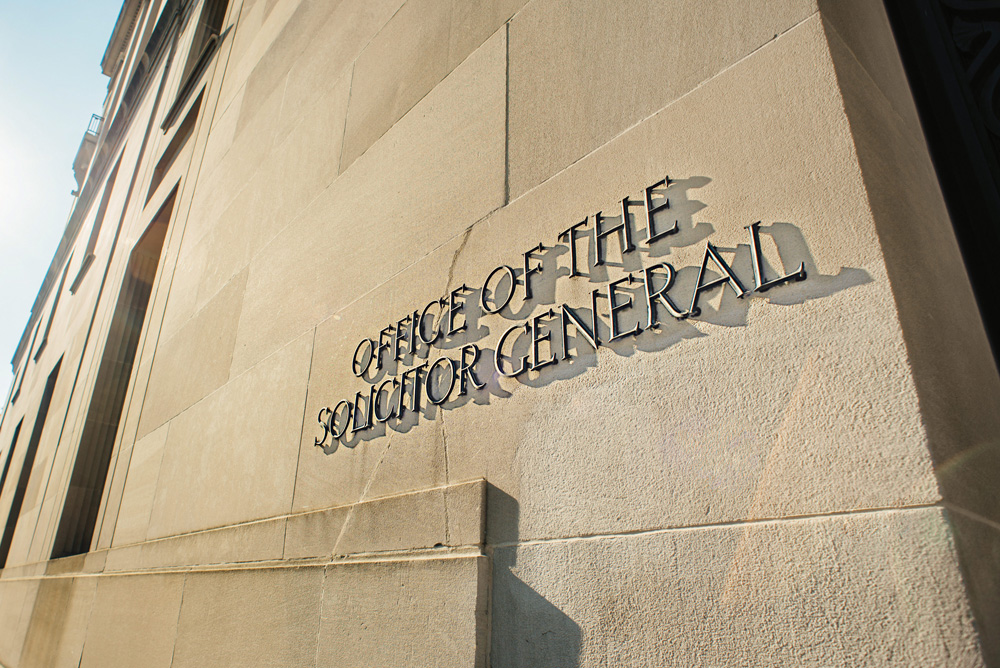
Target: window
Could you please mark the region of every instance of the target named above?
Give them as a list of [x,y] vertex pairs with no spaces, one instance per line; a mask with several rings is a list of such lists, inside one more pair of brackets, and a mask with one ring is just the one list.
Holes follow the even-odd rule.
[[23,424],[23,418],[15,428],[13,437],[3,469],[0,475],[0,494],[2,492],[9,470],[12,461],[20,431]]
[[57,558],[89,551],[99,514],[102,497],[142,329],[176,195],[176,189],[169,197],[132,251],[112,318],[72,472],[51,556]]
[[202,9],[195,31],[195,35],[183,74],[182,81],[186,81],[192,74],[207,49],[212,46],[212,40],[221,33],[228,5],[228,0],[205,0]]
[[19,380],[10,401],[11,404],[15,403],[19,396],[31,359],[30,351],[34,349],[35,342],[40,326],[40,320],[36,325],[29,345],[24,357],[24,361]]
[[60,359],[48,377],[44,392],[18,478],[3,534],[0,540],[0,568],[5,567],[32,471],[36,453],[42,434],[62,360]]
[[72,254],[71,254],[62,274],[58,287],[53,299],[53,303],[43,335],[42,341],[39,344],[33,358],[34,361],[38,361],[48,342],[48,336],[51,330],[52,324],[64,286],[65,282],[72,259]]
[[172,126],[186,102],[193,93],[203,73],[226,33],[221,33],[228,7],[228,0],[205,0],[195,28],[195,33],[181,79],[180,87],[175,100],[166,114],[160,129],[165,130]]
[[203,92],[196,100],[157,163],[154,169],[146,200],[147,204],[157,189],[179,153],[183,149],[191,135],[198,117],[203,95]]

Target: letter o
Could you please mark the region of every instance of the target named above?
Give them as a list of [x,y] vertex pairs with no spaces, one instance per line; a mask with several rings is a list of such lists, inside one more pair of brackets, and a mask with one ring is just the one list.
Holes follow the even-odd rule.
[[[352,370],[355,376],[362,377],[368,370],[374,357],[374,352],[375,346],[374,341],[369,338],[364,338],[358,345],[355,351],[352,361]],[[366,343],[368,347],[367,358],[364,364],[359,363],[358,354]]]
[[[353,412],[353,406],[351,402],[347,400],[341,400],[328,415],[328,426],[330,434],[334,441],[339,440],[345,434],[350,423]],[[337,431],[335,423],[338,415],[341,411],[341,406],[346,406],[348,410],[347,418],[341,430]]]
[[[480,306],[484,313],[491,314],[496,314],[509,304],[512,298],[517,284],[516,275],[513,269],[506,265],[502,265],[495,268],[488,276],[480,292]],[[511,280],[511,288],[506,298],[502,304],[491,310],[487,307],[486,300],[486,292],[490,282],[495,275],[500,271],[505,271]]]

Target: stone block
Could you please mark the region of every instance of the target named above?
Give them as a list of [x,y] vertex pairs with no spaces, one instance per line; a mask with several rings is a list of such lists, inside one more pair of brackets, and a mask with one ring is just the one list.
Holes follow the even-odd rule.
[[108,555],[105,567],[105,571],[110,573],[115,572],[130,572],[142,569],[142,556],[143,548],[142,544],[131,544],[129,545],[112,547],[108,551]]
[[997,568],[1000,558],[1000,526],[983,518],[974,516],[957,509],[949,509],[948,518],[952,528],[962,570],[965,587],[978,631],[984,661],[987,666],[993,666],[1000,662],[1000,573]]
[[486,610],[488,563],[486,557],[452,558],[350,563],[327,566],[317,665],[336,665],[344,668],[403,665],[422,666],[485,666]]
[[109,560],[107,571],[125,571],[199,567],[277,560],[281,559],[285,528],[285,518],[254,522],[149,541],[122,549],[112,550],[114,558]]
[[455,67],[488,38],[503,27],[518,11],[527,4],[527,0],[457,0],[453,3],[449,41],[449,71]]
[[246,90],[237,128],[237,135],[251,123],[268,98],[276,91],[284,91],[288,71],[306,48],[327,25],[327,20],[338,4],[324,0],[300,0],[287,21],[280,27],[280,31],[256,61],[246,83]]
[[108,550],[104,549],[98,549],[86,553],[39,562],[39,566],[43,568],[42,572],[47,576],[59,575],[92,574],[104,572],[107,560]]
[[[185,227],[185,245],[197,243],[216,225],[221,215],[244,189],[263,161],[271,154],[278,129],[283,93],[283,89],[279,87],[261,102],[251,122],[236,131],[229,149],[210,173],[199,177]],[[245,103],[245,96],[239,100],[241,110]]]
[[165,340],[159,340],[153,360],[152,369],[144,397],[137,437],[142,438],[228,381],[247,273],[243,272],[236,276],[177,332]]
[[291,515],[286,519],[286,532],[283,550],[283,559],[301,559],[326,558],[331,556],[344,527],[345,520],[354,506],[340,506],[323,510]]
[[41,581],[20,663],[20,668],[79,668],[92,607],[97,585],[97,578],[63,578],[47,578]]
[[317,625],[323,592],[323,567],[296,568],[258,569],[193,573],[188,575],[178,625],[178,637],[171,668],[211,666],[220,668],[252,665],[283,666],[316,666]]
[[350,78],[347,74],[341,80],[331,85],[321,99],[307,111],[298,115],[298,124],[279,138],[270,156],[224,212],[202,242],[212,262],[207,262],[196,288],[198,308],[208,303],[249,264],[254,255],[297,216],[337,175]]
[[403,5],[365,47],[354,65],[354,76],[341,171],[346,169],[449,73],[499,29],[524,4],[526,0],[504,0],[500,2],[480,0],[411,0]]
[[354,64],[354,73],[341,168],[345,170],[424,96],[442,80],[448,72],[449,31],[451,26],[452,0],[408,0],[367,46]]
[[164,425],[137,441],[133,446],[121,502],[114,531],[113,546],[120,546],[144,541],[155,496],[157,482],[169,425]]
[[312,343],[311,333],[293,341],[249,371],[239,376],[170,422],[147,538],[161,537],[285,514],[291,507],[298,442]]
[[[317,327],[310,386],[305,414],[294,507],[296,511],[354,504],[362,500],[448,485],[444,420],[409,434],[410,419],[389,429],[383,426],[348,438],[335,448],[328,440],[326,449],[315,448],[316,439],[321,433],[317,419],[322,406],[333,408],[340,399],[354,400],[354,391],[367,392],[367,384],[354,376],[351,369],[351,360],[357,346],[366,337],[377,337],[379,331],[412,310],[448,293],[451,267],[466,238],[464,234],[447,242],[405,271],[339,311]],[[387,358],[385,367],[374,379],[379,383],[400,368]]]
[[920,127],[906,120],[880,83],[865,69],[837,31],[828,26],[827,35],[862,176],[881,245],[906,348],[907,362],[920,402],[921,417],[942,495],[948,503],[1000,523],[1000,500],[995,483],[1000,470],[1000,375],[982,321]]
[[8,572],[16,569],[4,568],[3,573],[4,579],[0,581],[0,663],[6,666],[17,666],[20,662],[39,586],[39,579],[23,579],[11,580]]
[[472,545],[483,545],[485,538],[486,500],[487,484],[483,479],[464,483],[453,484],[445,488],[445,499],[448,528],[447,545],[457,546]]
[[[168,302],[165,307],[160,329],[160,337],[170,337],[188,322],[198,311],[198,293],[204,277],[214,264],[209,260],[209,246],[200,238],[198,242],[192,241],[193,237],[186,237],[178,253],[171,282],[171,288]],[[141,360],[140,365],[151,365],[149,360]]]
[[217,105],[214,111],[211,127],[202,157],[198,173],[203,178],[211,174],[231,148],[236,131],[236,127],[245,87],[241,87],[236,96],[227,106]]
[[334,554],[339,555],[419,548],[426,548],[444,544],[447,538],[447,522],[444,499],[444,487],[425,492],[395,496],[359,503],[353,506],[345,519],[345,525],[334,547]]
[[80,666],[82,668],[127,668],[140,665],[146,668],[169,668],[172,664],[178,617],[184,585],[184,574],[154,574],[148,575],[106,576],[98,578],[95,598]]
[[653,0],[624,4],[598,3],[581,12],[577,5],[556,0],[542,0],[530,3],[510,23],[510,82],[509,153],[510,199],[514,199],[641,120],[669,104],[810,16],[817,10],[814,0],[755,0],[751,2],[728,0],[689,0],[667,7]]
[[284,555],[286,559],[326,557],[392,551],[416,550],[449,546],[458,547],[482,544],[485,494],[485,481],[474,481],[416,492],[367,500],[355,504],[289,516]]
[[499,548],[495,551],[491,650],[491,666],[569,666],[640,665],[661,666],[724,665],[981,666],[972,622],[964,596],[953,543],[940,509],[928,508],[831,517],[550,542]]
[[234,372],[240,372],[287,341],[336,312],[438,246],[459,234],[465,227],[503,203],[504,49],[502,33],[485,44],[386,134],[379,143],[311,203],[301,217],[279,233],[252,261],[234,360]]
[[[329,87],[331,82],[337,81],[350,73],[354,62],[362,50],[397,11],[402,4],[402,0],[342,0],[330,6],[330,12],[324,24],[310,41],[304,44],[304,50],[290,67],[287,77],[282,115],[283,126],[289,126],[314,105]],[[339,168],[339,153],[337,159]]]

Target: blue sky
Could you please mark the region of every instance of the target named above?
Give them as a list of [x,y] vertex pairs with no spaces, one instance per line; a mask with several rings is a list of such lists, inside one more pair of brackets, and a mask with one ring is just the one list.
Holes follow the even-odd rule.
[[63,232],[72,201],[70,193],[76,186],[71,165],[92,113],[100,114],[109,81],[100,70],[100,61],[122,4],[121,0],[0,0],[0,392],[5,397],[11,381],[10,361],[30,313],[30,309]]

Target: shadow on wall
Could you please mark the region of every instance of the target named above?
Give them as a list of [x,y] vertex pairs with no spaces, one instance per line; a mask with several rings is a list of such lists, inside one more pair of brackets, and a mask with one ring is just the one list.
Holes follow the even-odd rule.
[[520,579],[517,564],[518,517],[519,509],[516,499],[489,483],[487,490],[487,541],[493,564],[490,667],[495,668],[524,668],[528,667],[563,668],[576,668],[579,664],[582,636],[580,626],[543,596]]
[[[630,200],[627,224],[635,247],[630,253],[619,253],[621,233],[611,233],[598,240],[589,216],[578,232],[560,235],[558,242],[530,252],[531,298],[525,298],[525,267],[514,267],[484,287],[459,287],[464,327],[452,336],[443,331],[433,345],[414,345],[396,360],[391,352],[360,377],[368,384],[349,409],[352,422],[370,425],[356,432],[345,424],[340,439],[324,440],[324,453],[334,453],[339,445],[350,448],[385,435],[388,430],[407,433],[423,419],[434,422],[439,410],[453,410],[471,402],[482,405],[511,395],[501,387],[493,348],[477,348],[478,354],[466,360],[466,348],[488,337],[495,327],[500,332],[521,324],[521,330],[505,342],[502,356],[506,370],[514,369],[523,358],[528,369],[515,379],[522,384],[536,388],[577,376],[598,364],[597,350],[575,324],[569,326],[563,343],[557,282],[583,282],[586,292],[597,291],[596,299],[566,304],[587,327],[596,322],[596,336],[602,346],[625,358],[641,352],[661,352],[685,340],[709,336],[710,326],[746,327],[751,300],[762,299],[783,307],[825,297],[873,280],[864,269],[843,267],[834,275],[821,275],[801,229],[790,223],[778,222],[756,228],[765,248],[760,253],[760,266],[755,268],[751,232],[746,232],[746,242],[732,247],[706,245],[705,263],[675,268],[668,260],[674,249],[703,244],[715,230],[714,224],[693,218],[707,206],[689,195],[691,190],[706,186],[712,179],[696,175],[650,189],[652,202],[667,203],[650,228],[634,198]],[[424,363],[428,377],[413,397],[411,375],[402,397],[398,380]],[[661,290],[683,316],[672,315],[661,299],[650,312],[645,276],[650,276],[649,292]],[[757,290],[755,276],[760,269],[766,281],[800,271],[806,277]],[[548,335],[535,351],[530,327],[534,321]],[[601,217],[603,231],[623,224],[623,214]],[[609,285],[615,285],[617,305],[630,304],[611,317]],[[726,267],[734,274],[743,294],[724,280]],[[512,297],[495,313],[484,312],[483,301],[494,308],[508,295]],[[474,368],[470,378],[455,372],[466,361]],[[725,267],[706,256],[712,247],[725,262]],[[349,410],[342,408],[332,419],[343,425]],[[454,366],[432,364],[450,354]],[[426,399],[430,392],[447,399],[437,404]],[[439,301],[441,313],[447,310],[448,295]],[[396,413],[381,421],[378,414]],[[432,362],[431,348],[439,349]],[[509,262],[518,266],[516,253]],[[536,364],[542,357],[553,361]],[[663,234],[672,226],[677,232]]]

